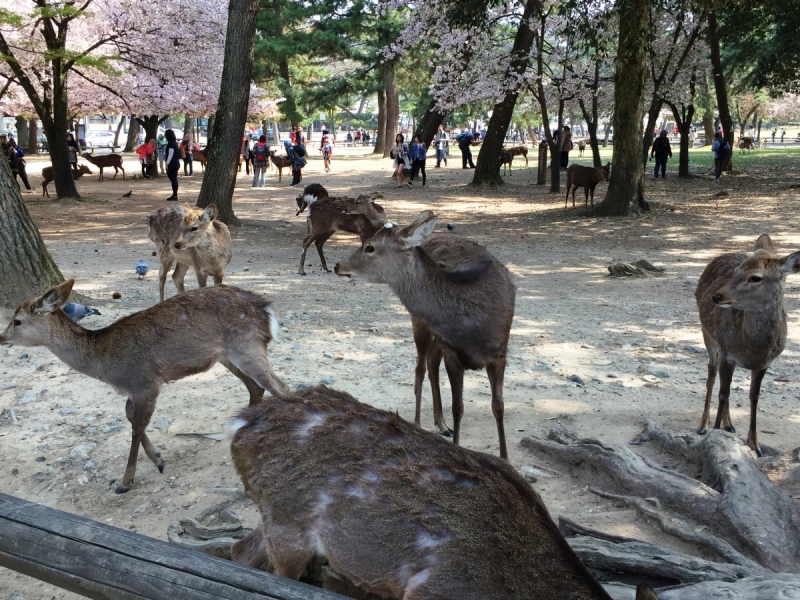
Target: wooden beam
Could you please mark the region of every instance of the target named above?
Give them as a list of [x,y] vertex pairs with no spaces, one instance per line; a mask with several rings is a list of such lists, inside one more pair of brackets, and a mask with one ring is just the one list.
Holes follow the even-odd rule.
[[345,600],[342,596],[222,559],[171,545],[165,542],[0,493],[0,565],[90,598],[114,600],[173,600],[177,598],[184,600]]

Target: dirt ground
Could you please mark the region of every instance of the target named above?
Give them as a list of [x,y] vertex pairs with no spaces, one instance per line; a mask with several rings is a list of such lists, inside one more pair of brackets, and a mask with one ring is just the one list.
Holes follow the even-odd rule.
[[[354,149],[336,152],[332,173],[325,174],[319,156],[312,156],[303,183],[320,182],[337,196],[379,190],[388,218],[403,225],[424,208],[437,212],[441,224],[455,224],[453,234],[481,241],[513,272],[518,288],[505,385],[505,418],[510,460],[518,468],[533,466],[545,471],[535,484],[554,518],[563,514],[591,528],[681,548],[632,512],[585,492],[585,484],[556,464],[539,463],[519,442],[525,435],[545,435],[555,420],[607,444],[624,444],[638,434],[645,419],[655,419],[679,434],[694,434],[702,409],[707,364],[693,293],[699,275],[710,259],[721,252],[749,250],[758,235],[767,231],[786,254],[800,247],[796,159],[787,159],[779,170],[753,167],[715,186],[705,168],[690,180],[646,181],[646,194],[654,210],[645,216],[625,219],[586,219],[535,182],[535,157],[527,170],[516,168],[500,190],[473,190],[456,151],[446,169],[429,166],[428,187],[396,190],[390,177],[391,163]],[[136,481],[130,493],[115,496],[111,482],[122,477],[130,442],[123,398],[106,385],[71,370],[44,348],[3,347],[0,356],[0,490],[23,498],[165,540],[169,524],[229,498],[241,485],[233,469],[226,442],[184,433],[225,433],[228,421],[248,400],[246,388],[223,367],[164,386],[148,432],[167,463],[162,476],[141,452]],[[272,366],[291,387],[324,380],[364,401],[413,420],[413,370],[416,356],[408,314],[387,286],[346,283],[322,269],[310,251],[306,278],[297,274],[306,216],[295,217],[295,190],[272,170],[266,188],[254,188],[243,173],[235,189],[235,211],[244,224],[232,230],[234,254],[224,282],[265,294],[274,301],[283,335],[269,347]],[[84,177],[77,185],[87,201],[65,206],[35,194],[23,196],[64,276],[76,278],[76,289],[92,298],[103,316],[86,318],[82,324],[94,329],[158,301],[157,266],[146,232],[145,215],[163,205],[170,189],[166,178],[152,182],[129,178],[140,171],[134,159],[126,156],[127,181]],[[800,362],[800,281],[790,277],[786,287],[790,341],[765,378],[759,418],[761,442],[786,450],[800,446]],[[462,444],[474,450],[497,453],[498,445],[486,373],[470,371],[466,377]],[[25,599],[78,597],[0,568],[0,600],[19,592]],[[608,264],[643,259],[665,268],[661,277],[615,279],[608,276]],[[749,373],[738,369],[734,378],[731,413],[740,431],[747,431]],[[358,246],[354,236],[336,234],[324,248],[331,267]],[[193,178],[180,178],[180,200],[194,204],[202,181],[198,166]],[[255,524],[258,515],[246,499],[233,506],[247,525]],[[27,166],[35,189],[47,159],[32,158]],[[423,427],[435,431],[430,402],[423,405]],[[143,258],[151,270],[139,281],[133,267]],[[449,398],[449,386],[443,374],[444,398]],[[585,386],[569,381],[578,374]],[[12,407],[19,425],[11,424]]]

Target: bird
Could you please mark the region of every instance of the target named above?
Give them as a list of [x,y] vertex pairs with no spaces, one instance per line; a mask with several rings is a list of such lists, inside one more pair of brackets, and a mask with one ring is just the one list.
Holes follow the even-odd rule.
[[65,303],[62,307],[62,309],[70,319],[76,322],[81,321],[84,317],[94,315],[102,315],[97,309],[90,308],[81,304],[75,303]]
[[132,190],[131,190],[127,193],[122,195],[122,197],[126,198],[131,196],[132,194]]
[[455,225],[451,223],[448,223],[446,226],[449,231],[451,231],[455,230]]
[[137,274],[139,279],[141,279],[146,275],[148,271],[148,267],[147,263],[142,260],[139,260],[135,268]]

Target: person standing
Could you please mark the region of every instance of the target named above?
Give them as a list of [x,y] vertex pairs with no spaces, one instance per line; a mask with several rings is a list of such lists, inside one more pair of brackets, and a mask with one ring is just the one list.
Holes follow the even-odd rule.
[[671,146],[665,130],[662,130],[660,134],[653,143],[650,154],[651,158],[655,157],[654,179],[659,179],[659,170],[661,170],[661,178],[665,180],[667,160],[672,157]]
[[323,130],[321,139],[320,148],[322,154],[326,173],[330,172],[331,160],[333,146],[331,136],[327,130]]
[[[293,180],[289,187],[294,187],[300,184],[302,180],[302,169],[307,163],[305,157],[306,153],[304,145],[300,143],[293,144],[288,140],[283,143],[288,157],[292,162],[292,168]],[[298,142],[300,138],[297,136],[294,141]]]
[[395,189],[400,188],[406,185],[411,186],[411,184],[404,181],[404,169],[409,168],[409,146],[404,140],[404,135],[397,133],[394,145],[390,153],[391,157],[394,159],[393,163],[394,171],[396,175],[398,184]]
[[165,164],[166,156],[167,141],[163,133],[159,133],[157,137],[157,151],[159,171],[162,173],[166,173],[166,168]]
[[730,146],[728,143],[718,131],[715,135],[715,139],[710,150],[714,153],[715,182],[719,183],[723,166],[730,150]]
[[561,170],[566,170],[569,162],[569,153],[572,148],[571,134],[570,127],[565,125],[559,139],[560,159],[560,166]]
[[26,162],[24,158],[24,150],[18,146],[13,138],[11,138],[8,143],[9,147],[9,152],[13,152],[16,158],[17,170],[15,174],[15,179],[17,174],[23,182],[28,193],[32,193],[33,191],[29,183],[26,172]]
[[269,147],[267,144],[267,139],[265,135],[261,135],[253,147],[252,153],[253,167],[253,180],[252,187],[264,187],[269,158]]
[[77,144],[72,133],[70,131],[67,135],[68,156],[71,167],[75,171],[77,171],[77,158],[79,151],[78,145]]
[[786,133],[785,129],[782,129],[781,134],[781,142],[783,145],[784,141],[784,138],[786,134]]
[[183,164],[184,176],[190,177],[193,176],[193,154],[192,145],[190,139],[190,134],[186,134],[181,141],[179,146],[181,157],[183,160]]
[[168,201],[178,201],[178,173],[180,166],[179,149],[175,133],[171,128],[165,131],[165,137],[167,141],[166,156],[167,175],[170,180],[172,187],[172,196],[166,199]]
[[[241,155],[244,161],[246,169],[246,175],[250,176],[250,170],[251,162],[253,159],[252,138],[252,134],[248,133],[243,139],[241,149]],[[254,167],[254,176],[255,174],[255,165]]]
[[474,169],[475,165],[472,159],[471,145],[476,145],[476,136],[470,131],[465,131],[455,138],[462,155],[462,169]]
[[419,135],[415,135],[411,147],[410,155],[412,163],[412,169],[408,184],[411,185],[417,174],[421,172],[422,178],[422,188],[426,187],[426,175],[425,166],[427,149],[426,144],[422,142]]
[[449,141],[449,137],[442,125],[439,125],[435,138],[436,155],[437,161],[435,167],[439,169],[442,160],[447,167],[447,152]]

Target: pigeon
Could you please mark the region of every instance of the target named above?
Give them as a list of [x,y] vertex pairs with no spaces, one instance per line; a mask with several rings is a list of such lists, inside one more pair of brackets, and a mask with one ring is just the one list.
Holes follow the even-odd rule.
[[94,315],[102,315],[98,310],[76,303],[65,303],[62,307],[62,309],[70,319],[76,322],[81,321],[84,317]]
[[135,268],[137,274],[139,279],[141,279],[147,274],[148,270],[148,265],[143,260],[139,260]]
[[127,193],[122,195],[122,197],[126,198],[131,196],[132,194],[132,190],[131,190]]
[[449,231],[451,231],[455,230],[455,225],[451,223],[448,223],[446,226]]

